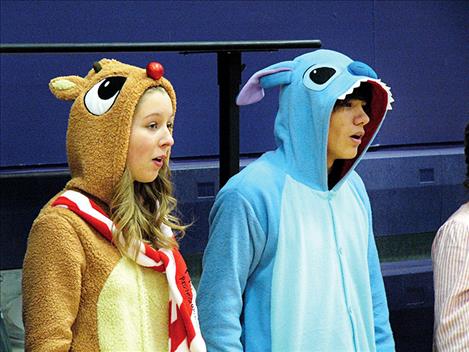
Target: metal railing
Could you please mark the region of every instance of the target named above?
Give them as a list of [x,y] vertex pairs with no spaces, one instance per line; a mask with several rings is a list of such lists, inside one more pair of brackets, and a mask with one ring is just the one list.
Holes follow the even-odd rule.
[[86,43],[22,44],[0,44],[0,53],[5,54],[50,53],[74,53],[97,52],[151,52],[155,51],[178,52],[182,54],[211,53],[217,53],[217,71],[219,90],[219,131],[220,187],[224,185],[230,177],[239,171],[239,109],[235,102],[236,95],[238,94],[241,81],[242,63],[242,53],[252,51],[276,51],[280,49],[296,49],[305,48],[312,49],[321,47],[321,40],[287,40],[285,41],[235,41],[213,42],[183,42],[127,43]]

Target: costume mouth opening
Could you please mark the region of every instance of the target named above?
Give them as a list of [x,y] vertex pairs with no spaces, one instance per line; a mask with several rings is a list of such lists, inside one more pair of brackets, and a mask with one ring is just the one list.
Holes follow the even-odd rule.
[[[369,106],[371,110],[376,110],[376,105],[384,105],[384,102],[386,102],[385,107],[386,110],[392,110],[391,104],[394,100],[389,87],[379,79],[375,79],[364,77],[361,79],[356,81],[350,88],[337,98],[339,100],[344,100],[351,97],[362,100],[366,101]],[[371,109],[372,106],[375,106],[375,109]]]
[[337,98],[338,100],[355,99],[359,99],[366,102],[364,109],[370,119],[369,123],[364,126],[365,134],[364,136],[360,136],[363,141],[363,146],[366,146],[383,120],[386,110],[392,110],[391,103],[394,101],[389,87],[379,80],[365,77],[363,77],[354,83],[350,88]]
[[[350,137],[359,139],[361,142],[358,148],[357,154],[355,158],[348,160],[344,160],[339,173],[339,179],[343,177],[350,169],[355,162],[361,155],[368,146],[375,135],[377,130],[381,124],[385,115],[386,111],[392,109],[391,104],[394,101],[389,87],[380,80],[367,77],[363,77],[355,82],[349,89],[337,98],[341,100],[347,99],[351,95],[359,99],[366,101],[367,103],[364,109],[370,119],[369,123],[364,126],[364,133],[360,137],[358,133]],[[355,90],[357,95],[353,94]],[[359,87],[364,89],[357,89]]]

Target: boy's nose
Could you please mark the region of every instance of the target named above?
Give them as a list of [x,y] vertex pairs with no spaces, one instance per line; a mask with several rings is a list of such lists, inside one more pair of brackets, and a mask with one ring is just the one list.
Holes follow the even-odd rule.
[[360,105],[358,113],[355,119],[355,124],[357,125],[361,124],[365,125],[369,123],[370,122],[370,118],[363,108],[364,107]]

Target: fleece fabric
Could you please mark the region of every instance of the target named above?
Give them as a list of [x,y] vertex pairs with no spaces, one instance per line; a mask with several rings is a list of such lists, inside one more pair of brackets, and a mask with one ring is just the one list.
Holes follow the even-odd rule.
[[69,210],[51,206],[52,202],[66,190],[72,189],[84,194],[95,202],[109,215],[109,203],[116,185],[122,176],[125,166],[133,114],[140,97],[149,87],[162,86],[169,94],[175,112],[176,98],[171,84],[163,77],[156,79],[148,77],[144,69],[121,63],[115,60],[101,59],[85,77],[69,76],[54,78],[48,86],[56,97],[63,100],[73,100],[67,132],[67,154],[72,178],[66,185],[65,190],[56,195],[45,205],[32,225],[23,267],[23,318],[25,326],[25,346],[28,351],[113,351],[119,350],[162,351],[168,350],[168,286],[165,275],[148,268],[144,268],[122,256],[117,249],[77,215]]
[[[156,249],[144,242],[139,242],[136,246],[126,248],[130,257],[135,257],[134,261],[141,266],[152,269],[161,273],[165,273],[169,288],[169,297],[168,308],[170,313],[169,338],[169,352],[190,352],[206,352],[199,328],[195,303],[195,291],[192,285],[185,262],[177,248],[170,249],[164,248]],[[80,216],[110,242],[114,242],[113,233],[116,226],[112,221],[98,205],[82,194],[72,190],[68,190],[55,200],[52,205],[69,209]],[[174,235],[170,227],[162,223],[159,228],[167,237],[173,237]],[[129,300],[133,300],[141,295],[129,289],[129,293],[136,293],[135,297],[129,296]],[[138,250],[137,256],[134,251]]]
[[[354,170],[378,131],[392,100],[389,88],[378,80],[375,72],[367,65],[331,50],[319,50],[268,67],[256,73],[248,82],[238,97],[238,104],[250,104],[263,98],[265,88],[280,86],[280,101],[275,123],[276,150],[268,152],[230,179],[217,196],[210,215],[210,236],[203,260],[203,272],[199,286],[198,303],[201,327],[209,351],[288,351],[297,352],[330,351],[394,351],[394,343],[389,321],[386,297],[373,233],[370,203],[362,180]],[[368,108],[369,122],[365,127],[365,134],[355,159],[336,162],[333,174],[327,175],[327,145],[330,116],[335,102],[343,98],[361,84],[368,85],[372,93]]]

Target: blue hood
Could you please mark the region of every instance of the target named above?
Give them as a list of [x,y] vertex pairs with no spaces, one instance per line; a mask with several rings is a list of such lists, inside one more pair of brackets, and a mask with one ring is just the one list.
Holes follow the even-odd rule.
[[343,54],[329,50],[318,50],[298,57],[291,61],[281,62],[270,66],[254,74],[240,92],[237,102],[240,106],[258,102],[264,95],[264,89],[280,86],[279,108],[276,116],[274,133],[277,147],[275,154],[281,164],[292,177],[314,189],[322,191],[328,191],[327,150],[327,142],[330,117],[335,102],[339,99],[343,99],[357,87],[367,83],[371,88],[371,100],[368,113],[370,121],[365,127],[365,134],[355,159],[341,161],[339,169],[334,170],[337,174],[334,188],[339,188],[349,174],[356,166],[376,135],[393,100],[389,88],[377,78],[376,73],[368,65],[351,59]]

